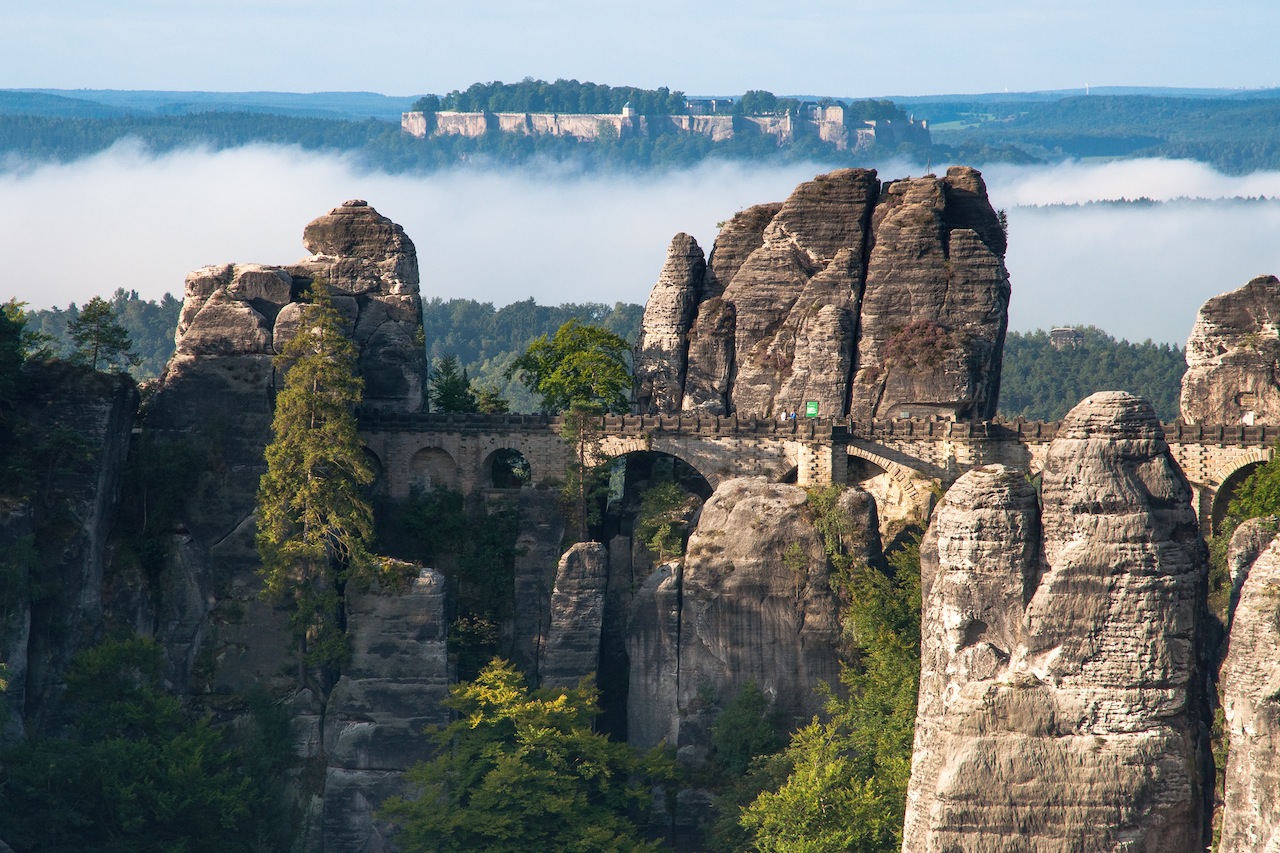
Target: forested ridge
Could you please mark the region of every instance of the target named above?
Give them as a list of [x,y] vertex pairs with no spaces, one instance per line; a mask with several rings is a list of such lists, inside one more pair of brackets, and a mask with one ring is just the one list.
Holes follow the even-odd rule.
[[[1050,163],[1074,158],[1161,157],[1194,159],[1235,174],[1280,167],[1280,100],[1274,91],[1205,97],[1187,93],[1070,95],[1062,93],[913,97],[897,100],[836,97],[796,98],[753,89],[716,108],[742,116],[793,113],[802,102],[843,103],[847,121],[912,118],[928,120],[933,139],[931,151],[919,147],[851,153],[807,136],[781,147],[772,138],[740,134],[721,142],[674,132],[642,137],[584,142],[566,138],[490,134],[480,137],[410,138],[391,117],[396,100],[357,93],[314,94],[76,92],[73,97],[51,92],[0,91],[0,154],[24,160],[65,162],[98,153],[125,139],[135,139],[153,153],[200,146],[216,150],[252,144],[296,145],[306,150],[353,155],[366,166],[392,172],[431,170],[465,162],[520,163],[535,157],[567,161],[583,168],[675,168],[714,158],[781,161],[808,160],[824,165],[864,165],[889,153],[922,162],[965,162],[980,166],[991,162]],[[569,80],[523,80],[517,83],[488,82],[418,99],[412,106],[423,110],[618,113],[627,102],[641,115],[687,113],[685,93],[665,87],[651,89]]]

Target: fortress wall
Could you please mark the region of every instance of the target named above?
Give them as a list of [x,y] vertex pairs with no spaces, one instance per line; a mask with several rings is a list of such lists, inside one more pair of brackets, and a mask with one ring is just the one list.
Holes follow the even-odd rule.
[[468,137],[476,137],[483,136],[487,130],[487,123],[483,113],[469,113],[446,111],[436,112],[436,127],[432,135],[458,135]]
[[714,142],[723,141],[733,137],[734,131],[733,117],[728,115],[711,115],[707,116],[691,116],[693,132],[710,137]]
[[498,128],[501,132],[514,133],[522,135],[532,135],[537,132],[530,121],[530,114],[524,113],[494,113],[498,124]]
[[423,138],[427,136],[427,123],[425,114],[422,112],[406,112],[402,114],[402,130],[416,137]]
[[[823,141],[834,143],[841,151],[852,145],[864,147],[876,142],[876,127],[850,129],[839,119],[796,120],[789,116],[739,117],[727,115],[669,115],[658,117],[661,122],[677,131],[705,136],[716,142],[729,140],[742,126],[773,137],[781,143],[791,142],[798,136],[815,132]],[[615,114],[496,113],[491,115],[499,132],[539,136],[568,136],[583,140],[598,140],[602,125],[612,126],[620,137],[636,133],[647,135],[650,131],[648,117],[625,117]],[[478,112],[441,111],[436,113],[434,126],[430,131],[426,115],[421,112],[402,113],[402,130],[416,137],[455,135],[470,137],[481,137],[490,129],[489,114]],[[890,130],[891,142],[900,135]],[[824,113],[829,116],[836,108],[827,108]]]

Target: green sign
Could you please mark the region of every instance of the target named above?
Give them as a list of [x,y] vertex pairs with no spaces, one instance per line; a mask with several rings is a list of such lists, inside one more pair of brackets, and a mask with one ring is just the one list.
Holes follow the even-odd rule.
[[819,416],[819,403],[816,401],[806,401],[805,416],[813,418]]

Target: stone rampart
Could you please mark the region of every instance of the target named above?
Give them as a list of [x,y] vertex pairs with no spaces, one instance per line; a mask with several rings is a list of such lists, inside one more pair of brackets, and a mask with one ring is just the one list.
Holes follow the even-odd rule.
[[815,135],[841,149],[873,146],[882,135],[891,145],[916,136],[928,140],[924,122],[909,122],[905,131],[885,123],[879,130],[874,122],[851,127],[829,109],[817,111],[813,117],[773,116],[689,115],[642,116],[625,114],[504,113],[438,111],[432,116],[422,112],[402,113],[402,130],[416,137],[457,135],[467,137],[479,137],[491,131],[532,136],[557,136],[588,140],[599,139],[603,133],[615,134],[619,137],[657,133],[668,129],[707,137],[716,142],[727,140],[742,132],[772,136],[780,144],[788,144],[802,136]]

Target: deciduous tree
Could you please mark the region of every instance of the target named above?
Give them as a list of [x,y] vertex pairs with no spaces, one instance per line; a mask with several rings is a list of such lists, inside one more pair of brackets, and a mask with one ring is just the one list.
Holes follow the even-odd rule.
[[568,691],[529,691],[514,666],[495,658],[473,682],[456,684],[446,702],[458,719],[433,735],[441,751],[435,759],[412,767],[405,777],[421,790],[417,799],[394,799],[385,806],[385,814],[403,826],[396,843],[407,853],[525,853],[529,851],[565,851],[569,853],[612,853],[656,851],[657,846],[642,841],[628,814],[642,804],[649,792],[639,779],[643,761],[627,747],[591,730],[597,710],[597,690],[588,682]]
[[630,347],[624,339],[605,329],[569,320],[550,338],[544,335],[535,340],[507,371],[507,377],[518,376],[523,384],[540,396],[545,410],[558,412],[567,410],[574,404],[598,406],[607,412],[624,413],[629,410],[632,384],[629,368]]

